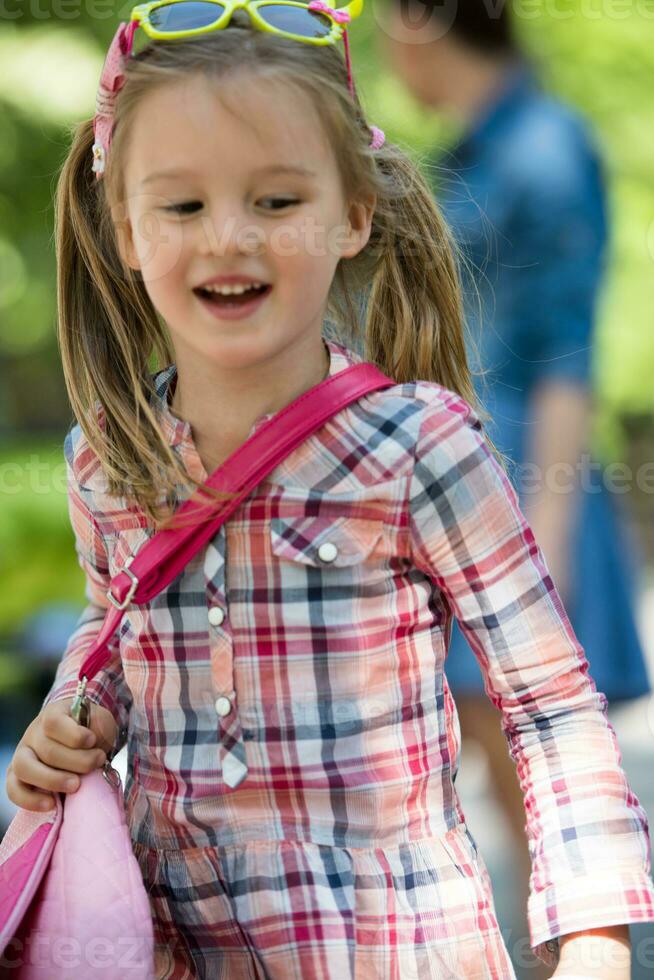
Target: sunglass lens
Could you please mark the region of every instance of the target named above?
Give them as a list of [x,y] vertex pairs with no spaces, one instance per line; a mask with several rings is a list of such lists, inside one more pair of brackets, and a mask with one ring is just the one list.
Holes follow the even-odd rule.
[[259,15],[271,26],[290,34],[305,38],[320,38],[328,36],[333,28],[330,20],[320,13],[311,11],[304,7],[296,7],[273,3],[269,3],[256,8]]
[[153,28],[161,32],[178,32],[206,27],[216,22],[222,15],[225,9],[221,4],[201,2],[186,2],[161,5],[150,12],[149,20]]

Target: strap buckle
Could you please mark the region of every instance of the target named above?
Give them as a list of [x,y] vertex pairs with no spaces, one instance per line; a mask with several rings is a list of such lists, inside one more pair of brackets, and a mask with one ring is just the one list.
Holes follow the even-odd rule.
[[139,585],[139,580],[129,568],[123,567],[121,571],[127,575],[131,580],[132,583],[124,600],[120,602],[116,599],[112,593],[111,588],[107,591],[107,596],[113,605],[120,610],[124,610],[130,603]]

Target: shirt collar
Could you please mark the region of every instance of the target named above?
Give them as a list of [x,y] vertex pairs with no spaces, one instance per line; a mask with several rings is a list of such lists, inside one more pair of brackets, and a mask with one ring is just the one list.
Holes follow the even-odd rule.
[[[195,451],[191,424],[175,415],[171,409],[170,404],[177,378],[176,366],[174,363],[153,375],[154,395],[153,402],[159,418],[162,431],[167,441],[173,447]],[[329,371],[326,377],[336,374],[353,364],[361,362],[363,358],[353,351],[334,341],[324,338],[322,339],[328,351],[330,359]],[[266,421],[272,418],[275,413],[268,413],[257,418],[248,434],[248,438]]]

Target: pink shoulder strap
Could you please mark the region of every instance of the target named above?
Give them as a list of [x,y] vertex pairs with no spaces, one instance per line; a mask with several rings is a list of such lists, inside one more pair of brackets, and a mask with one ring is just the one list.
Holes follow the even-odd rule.
[[215,535],[219,527],[264,478],[271,471],[304,440],[345,407],[370,392],[395,385],[394,381],[370,363],[358,363],[330,376],[300,396],[266,422],[211,474],[205,485],[236,495],[224,502],[203,504],[188,499],[174,512],[186,519],[193,517],[193,524],[183,528],[165,529],[152,536],[112,581],[107,594],[113,606],[107,613],[100,631],[88,651],[77,677],[90,679],[102,668],[108,656],[108,643],[117,628],[128,605],[148,602],[176,578],[196,552]]

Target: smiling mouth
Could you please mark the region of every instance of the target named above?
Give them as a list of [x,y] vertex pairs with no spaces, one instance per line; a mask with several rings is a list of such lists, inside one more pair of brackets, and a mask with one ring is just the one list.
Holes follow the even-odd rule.
[[243,306],[250,302],[254,299],[267,294],[271,291],[272,287],[270,284],[259,287],[252,287],[239,294],[234,293],[227,295],[200,287],[195,288],[193,292],[200,298],[216,305],[216,306],[231,307]]

